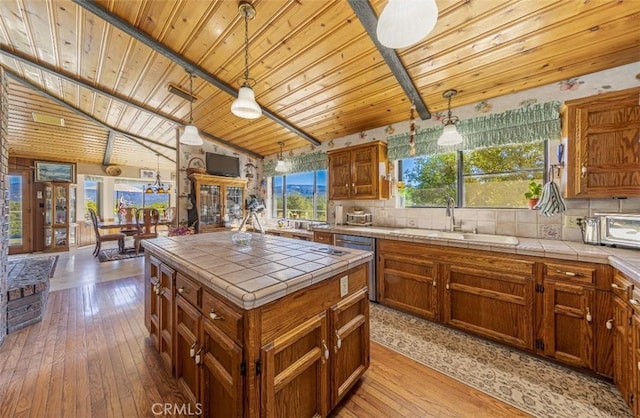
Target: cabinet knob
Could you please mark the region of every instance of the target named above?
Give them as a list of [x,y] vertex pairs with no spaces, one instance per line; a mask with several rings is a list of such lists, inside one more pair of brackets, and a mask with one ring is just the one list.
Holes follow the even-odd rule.
[[586,309],[586,313],[587,312],[585,317],[587,321],[587,322],[591,323],[592,321],[592,315],[588,306]]
[[196,353],[195,358],[195,364],[199,365],[200,363],[201,365],[201,356],[202,348],[200,348],[200,350]]
[[435,287],[437,286],[437,282],[435,278],[432,280],[432,286]]
[[621,288],[618,284],[614,283],[612,283],[611,286],[612,289],[619,289]]
[[640,360],[637,365],[638,370],[640,371]]
[[573,277],[577,276],[581,276],[582,275],[581,273],[577,273],[569,271],[566,271],[556,270],[556,272],[567,276]]
[[195,341],[190,348],[190,357],[193,359],[196,353],[195,349],[197,344],[197,341]]
[[159,284],[155,284],[154,287],[154,291],[156,295],[159,295],[160,293],[160,286]]
[[639,301],[636,299],[630,299],[629,302],[630,303],[635,306],[640,305],[640,301]]
[[607,320],[605,325],[608,330],[612,330],[613,328],[614,319],[610,319],[608,320]]
[[209,315],[209,317],[213,320],[224,320],[224,317],[220,315],[217,314],[212,310]]
[[587,168],[586,166],[582,166],[581,171],[581,177],[584,178],[586,177],[587,173]]
[[450,290],[450,285],[448,281],[445,286],[446,291],[447,290]]
[[185,288],[185,287],[182,287],[178,288],[178,293],[183,294],[189,293],[188,289]]
[[335,331],[336,341],[336,346],[335,351],[337,352],[341,347],[342,343],[341,338],[339,334],[338,330]]

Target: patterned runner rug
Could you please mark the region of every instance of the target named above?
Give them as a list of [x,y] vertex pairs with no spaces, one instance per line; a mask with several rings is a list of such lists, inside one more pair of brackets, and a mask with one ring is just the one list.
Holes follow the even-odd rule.
[[124,253],[120,253],[117,248],[112,248],[110,249],[106,249],[99,251],[98,258],[100,262],[105,262],[119,260],[134,258],[144,256],[143,248],[141,248],[137,256],[134,249],[126,249]]
[[371,340],[398,352],[446,375],[537,417],[633,417],[616,387],[608,382],[556,365],[533,356],[418,318],[376,304],[371,302]]

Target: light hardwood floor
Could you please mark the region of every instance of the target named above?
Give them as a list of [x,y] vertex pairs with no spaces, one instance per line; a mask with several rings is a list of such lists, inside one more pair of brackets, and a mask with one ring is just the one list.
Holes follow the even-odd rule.
[[[91,254],[91,247],[60,254],[55,275],[51,282],[52,290],[43,321],[8,336],[0,350],[0,417],[152,417],[156,403],[184,404],[185,400],[174,381],[161,369],[159,357],[150,344],[143,321],[143,258],[100,263]],[[378,344],[371,343],[371,367],[354,390],[345,399],[332,415],[338,417],[521,417],[527,414],[430,369]]]

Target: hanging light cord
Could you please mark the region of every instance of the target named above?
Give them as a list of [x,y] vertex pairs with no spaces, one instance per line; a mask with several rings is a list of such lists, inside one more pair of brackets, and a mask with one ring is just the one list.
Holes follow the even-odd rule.
[[190,94],[191,96],[189,101],[190,105],[190,117],[189,124],[192,125],[193,123],[193,72],[189,70],[190,82]]
[[248,35],[248,17],[249,11],[246,7],[243,11],[245,24],[245,40],[244,38],[245,46],[245,53],[244,55],[245,61],[244,80],[245,78],[244,86],[248,86],[249,84],[248,79],[249,81],[248,59],[249,59],[248,52],[248,44],[249,40]]

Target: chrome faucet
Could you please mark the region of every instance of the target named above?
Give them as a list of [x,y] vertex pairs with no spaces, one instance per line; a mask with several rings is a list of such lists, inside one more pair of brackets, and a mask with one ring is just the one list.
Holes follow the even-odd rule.
[[454,199],[451,197],[446,197],[446,217],[450,217],[450,223],[449,230],[451,231],[455,231],[455,226],[456,226],[454,213],[455,203]]

